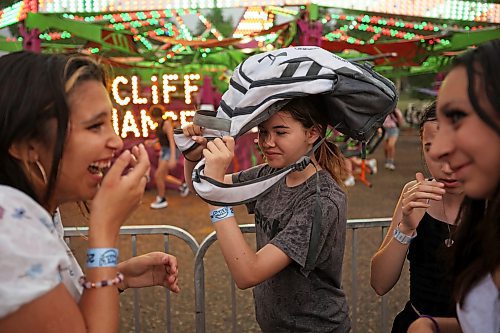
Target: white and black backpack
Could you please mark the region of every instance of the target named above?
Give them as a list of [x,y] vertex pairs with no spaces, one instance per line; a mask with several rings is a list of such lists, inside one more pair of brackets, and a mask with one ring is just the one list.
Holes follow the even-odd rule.
[[[386,116],[395,108],[398,96],[394,86],[389,80],[373,71],[370,67],[350,62],[318,47],[301,46],[281,49],[254,55],[237,66],[230,80],[230,87],[224,94],[217,113],[209,111],[198,111],[193,119],[195,123],[205,128],[204,135],[208,139],[228,135],[237,138],[270,117],[293,98],[316,95],[320,98],[328,115],[330,125],[340,132],[357,140],[367,141],[382,124]],[[204,160],[200,161],[193,172],[193,185],[198,195],[207,202],[217,205],[236,205],[252,201],[267,190],[280,179],[290,172],[307,166],[310,158],[304,157],[296,163],[269,176],[252,182],[229,185],[219,183],[203,175]],[[178,132],[175,136],[176,144],[183,153],[187,153],[197,145],[194,141]]]

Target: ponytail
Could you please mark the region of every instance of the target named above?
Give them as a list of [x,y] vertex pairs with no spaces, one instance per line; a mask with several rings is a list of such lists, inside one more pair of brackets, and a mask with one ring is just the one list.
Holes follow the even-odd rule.
[[321,145],[315,152],[315,157],[321,167],[329,172],[333,179],[341,186],[343,186],[343,179],[346,173],[345,163],[344,158],[339,149],[334,143],[326,139]]

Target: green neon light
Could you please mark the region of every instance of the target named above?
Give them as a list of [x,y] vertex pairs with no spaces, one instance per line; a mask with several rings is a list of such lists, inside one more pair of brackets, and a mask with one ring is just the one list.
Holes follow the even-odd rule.
[[16,23],[20,21],[20,17],[22,16],[24,7],[24,1],[20,1],[6,8],[4,8],[0,18],[0,28],[2,28]]

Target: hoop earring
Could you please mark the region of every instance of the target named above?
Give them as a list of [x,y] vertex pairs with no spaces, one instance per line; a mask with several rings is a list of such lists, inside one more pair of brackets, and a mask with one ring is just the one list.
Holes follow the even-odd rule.
[[42,164],[37,160],[36,159],[35,164],[38,168],[42,176],[43,181],[45,185],[49,182],[48,181],[47,178],[46,173]]

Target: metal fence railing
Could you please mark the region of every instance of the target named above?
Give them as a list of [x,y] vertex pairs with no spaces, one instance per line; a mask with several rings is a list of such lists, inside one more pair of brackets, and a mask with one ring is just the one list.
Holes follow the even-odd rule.
[[[132,256],[137,255],[137,235],[164,235],[164,251],[169,251],[169,237],[179,238],[187,244],[193,253],[194,257],[194,284],[196,333],[204,333],[206,329],[205,288],[205,279],[204,258],[210,247],[217,240],[215,232],[211,233],[199,244],[194,237],[186,231],[178,227],[163,225],[147,225],[145,226],[125,226],[121,228],[120,235],[130,235],[132,243]],[[358,230],[369,228],[380,229],[380,241],[382,240],[391,222],[391,218],[372,218],[368,219],[348,219],[347,227],[351,232],[350,258],[351,270],[350,278],[351,292],[349,299],[349,305],[351,309],[352,331],[357,332],[356,326],[358,321],[358,266]],[[135,332],[142,332],[139,305],[139,289],[133,289],[134,306],[133,304]],[[231,289],[231,332],[237,332],[236,293],[236,288],[233,281]],[[379,324],[379,332],[387,332],[387,300],[382,296]],[[172,321],[170,293],[167,289],[165,298],[166,306],[165,315],[166,321],[166,332],[172,332]],[[65,228],[65,239],[69,245],[71,237],[79,237],[87,234],[88,228]],[[255,233],[255,226],[251,224],[239,225],[243,233]]]
[[[146,225],[142,226],[123,226],[120,230],[120,235],[130,235],[132,244],[132,256],[137,256],[137,235],[163,235],[164,252],[169,252],[169,237],[173,236],[182,240],[189,246],[193,253],[195,255],[199,248],[199,244],[193,236],[183,229],[174,226],[162,225]],[[139,289],[134,289],[133,294],[134,306],[133,304],[134,324],[135,332],[137,333],[142,332],[142,328],[140,315],[139,296]],[[65,241],[70,245],[70,238],[77,237],[88,234],[88,227],[81,228],[69,227],[64,229]],[[165,315],[167,328],[164,330],[169,333],[173,332],[171,325],[172,321],[171,310],[171,301],[170,292],[167,288],[165,292],[166,311]]]

